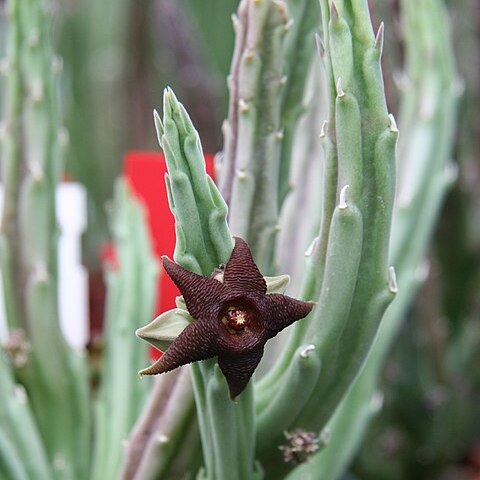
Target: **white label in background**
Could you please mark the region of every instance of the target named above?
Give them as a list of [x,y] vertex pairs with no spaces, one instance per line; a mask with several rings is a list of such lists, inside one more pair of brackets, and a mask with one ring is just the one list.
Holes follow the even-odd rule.
[[87,344],[89,337],[88,306],[88,275],[81,262],[81,236],[86,228],[87,218],[86,193],[84,187],[77,183],[69,182],[63,182],[57,188],[56,197],[57,217],[60,233],[58,249],[59,281],[59,289],[58,293],[60,322],[63,333],[68,343],[75,349],[83,349]]
[[[86,227],[87,218],[86,195],[84,188],[80,184],[71,182],[60,183],[57,188],[56,197],[57,217],[60,233],[58,249],[59,280],[58,303],[61,329],[68,343],[75,349],[83,349],[88,342],[89,334],[88,309],[88,275],[81,262],[81,236]],[[4,301],[2,276],[0,271],[0,343],[6,343],[8,335],[8,331]],[[3,208],[3,186],[0,184],[0,213]]]

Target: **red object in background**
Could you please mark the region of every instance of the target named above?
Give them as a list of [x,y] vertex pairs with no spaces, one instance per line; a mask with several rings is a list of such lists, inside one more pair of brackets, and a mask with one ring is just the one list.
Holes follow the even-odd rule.
[[[167,172],[166,162],[162,153],[152,152],[134,151],[126,154],[124,166],[124,174],[135,195],[145,206],[154,252],[159,261],[162,255],[168,255],[172,260],[175,244],[175,226],[174,218],[169,208],[164,177]],[[157,288],[157,303],[155,311],[155,315],[175,307],[175,297],[179,295],[178,289],[168,275],[162,269]],[[213,157],[205,154],[207,172],[213,179]],[[160,355],[157,350],[152,349],[152,356],[157,359]]]

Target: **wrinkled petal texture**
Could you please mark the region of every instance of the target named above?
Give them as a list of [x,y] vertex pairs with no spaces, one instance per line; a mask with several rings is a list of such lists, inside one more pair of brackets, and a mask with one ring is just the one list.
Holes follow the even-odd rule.
[[298,320],[307,316],[313,308],[314,304],[313,302],[305,302],[280,294],[270,294],[266,296],[266,309],[262,313],[265,315],[263,320],[266,328],[271,332],[270,338]]
[[249,292],[251,291],[265,294],[267,290],[267,286],[264,278],[253,260],[251,252],[247,244],[242,238],[235,237],[235,244],[230,258],[225,268],[224,277],[224,283],[228,288],[237,289],[244,292]]
[[259,363],[263,355],[264,348],[262,344],[261,346],[247,354],[234,356],[218,356],[218,364],[222,372],[226,379],[229,389],[231,399],[235,399],[245,388]]
[[193,322],[185,328],[160,359],[148,368],[141,371],[140,375],[153,375],[167,372],[189,363],[208,359],[217,356],[217,351],[216,338],[214,334],[210,329],[206,329],[200,322]]
[[303,302],[281,294],[266,294],[267,286],[265,280],[255,264],[246,241],[235,237],[235,245],[223,273],[223,282],[210,277],[204,277],[187,270],[163,256],[164,268],[182,293],[188,311],[195,321],[186,327],[157,362],[139,373],[146,375],[163,373],[189,363],[218,356],[218,364],[228,384],[232,400],[244,390],[262,357],[266,341],[291,324],[309,314],[314,304],[310,302]]
[[228,291],[223,284],[214,279],[196,274],[185,269],[164,256],[162,259],[164,268],[182,293],[187,309],[192,317],[197,320],[209,319],[218,314],[219,305],[228,299]]

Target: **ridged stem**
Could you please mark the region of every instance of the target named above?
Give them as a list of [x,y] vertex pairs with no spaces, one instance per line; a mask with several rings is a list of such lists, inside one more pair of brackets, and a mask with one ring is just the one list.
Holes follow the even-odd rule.
[[[280,228],[276,256],[280,272],[288,273],[291,278],[288,294],[294,296],[300,295],[307,255],[312,253],[309,248],[314,237],[318,234],[324,197],[324,179],[328,178],[326,160],[322,146],[325,136],[325,132],[318,129],[326,115],[327,105],[325,93],[325,82],[318,57],[311,67],[303,101],[305,111],[298,121],[292,146],[290,180],[292,188],[283,205],[280,220]],[[332,194],[334,208],[336,191]]]
[[[326,134],[328,141],[327,158],[334,164],[326,171],[333,172],[324,193],[336,191],[334,214],[328,212],[331,200],[323,203],[324,214],[320,235],[304,287],[306,293],[313,294],[318,303],[309,320],[299,323],[300,334],[293,335],[293,339],[272,375],[277,379],[273,388],[266,378],[265,383],[271,394],[284,383],[289,384],[295,380],[287,373],[282,373],[283,367],[293,361],[294,351],[303,344],[310,345],[321,360],[320,373],[313,386],[304,383],[303,387],[311,392],[299,408],[300,412],[292,418],[279,418],[268,403],[259,405],[259,421],[258,438],[264,455],[276,455],[273,448],[281,442],[282,429],[302,428],[319,431],[324,427],[361,368],[372,344],[385,309],[394,297],[394,292],[389,287],[388,247],[394,190],[394,152],[398,131],[393,127],[387,111],[380,66],[381,34],[376,38],[372,31],[366,2],[333,2],[321,1],[321,7],[324,29],[324,48],[330,112],[330,120]],[[326,244],[320,241],[326,237]]]
[[52,478],[53,472],[33,415],[27,393],[21,385],[16,385],[11,367],[4,352],[0,350],[0,437],[0,471],[5,478],[14,478],[48,480]]
[[23,34],[20,18],[20,2],[16,0],[9,0],[6,9],[9,21],[9,25],[6,42],[7,42],[5,81],[5,92],[3,100],[4,110],[4,115],[0,137],[0,143],[2,155],[2,175],[4,191],[3,209],[0,230],[0,259],[2,270],[5,309],[7,321],[11,329],[25,327],[22,316],[20,284],[15,272],[19,272],[18,245],[18,220],[16,216],[19,192],[21,163],[21,119],[23,87],[20,69],[20,58]]
[[[316,1],[306,0],[287,0],[287,6],[291,25],[285,39],[283,68],[285,81],[280,110],[281,114],[281,129],[283,136],[280,148],[279,171],[279,208],[281,208],[292,187],[291,182],[291,168],[294,143],[299,132],[298,121],[305,112],[306,108],[302,101],[303,93],[306,87],[308,73],[311,68],[315,50],[314,34],[318,26],[319,18],[319,6]],[[298,184],[295,188],[301,188]]]
[[128,187],[122,180],[116,186],[115,207],[111,224],[116,249],[117,267],[110,267],[107,271],[107,279],[108,293],[105,318],[105,332],[106,344],[97,411],[97,442],[91,479],[117,479],[120,470],[123,453],[122,445],[144,405],[151,386],[151,379],[139,380],[135,373],[142,368],[147,360],[146,349],[131,333],[150,320],[154,309],[156,281],[159,269],[152,250],[146,225],[145,215],[141,205],[133,197]]
[[195,406],[193,400],[192,389],[189,372],[185,370],[173,372],[155,379],[155,384],[145,409],[133,429],[127,444],[120,477],[124,480],[159,478],[168,478],[178,473],[178,468],[185,469],[185,464],[189,463],[191,468],[195,466],[189,457],[195,457],[194,449],[198,449],[198,433],[194,424]]
[[[200,140],[184,108],[177,100],[171,90],[167,89],[164,94],[163,122],[156,113],[155,120],[159,141],[164,151],[168,168],[166,179],[169,203],[176,220],[176,244],[174,256],[176,262],[193,272],[207,276],[219,265],[228,261],[234,243],[226,222],[227,206],[213,182],[206,172]],[[252,388],[248,387],[239,397],[236,403],[229,401],[226,381],[218,371],[215,360],[208,360],[191,365],[191,369],[207,479],[231,479],[252,478],[254,467],[254,426]]]
[[271,274],[275,239],[279,214],[278,201],[279,157],[283,136],[280,119],[280,98],[287,81],[283,71],[283,52],[284,40],[289,28],[287,8],[284,2],[269,0],[242,0],[234,20],[236,42],[228,84],[230,92],[229,114],[224,126],[224,147],[219,181],[220,189],[229,206],[229,225],[233,234],[246,240],[261,271],[266,274]]
[[326,448],[314,457],[310,463],[295,470],[288,478],[292,480],[309,476],[313,479],[335,479],[343,472],[359,444],[369,419],[374,412],[371,405],[379,372],[414,295],[424,278],[426,270],[422,263],[442,200],[452,178],[448,164],[452,147],[455,122],[455,107],[458,94],[456,73],[446,10],[441,0],[423,0],[419,2],[403,0],[401,4],[403,24],[405,33],[406,61],[401,90],[401,110],[400,123],[402,134],[398,145],[399,185],[393,216],[391,263],[395,266],[399,292],[382,321],[377,338],[363,370],[350,391],[340,405],[329,425],[330,441]]
[[58,47],[62,55],[69,61],[64,63],[67,81],[63,82],[65,113],[65,121],[71,137],[71,147],[67,161],[68,172],[85,186],[88,193],[88,224],[83,240],[84,260],[89,268],[100,269],[98,253],[108,236],[108,221],[105,205],[113,195],[113,181],[121,170],[121,158],[128,144],[128,127],[133,121],[126,112],[127,100],[132,98],[125,85],[126,72],[131,70],[132,64],[126,32],[128,28],[130,0],[85,0],[78,4],[70,12],[68,7],[64,9]]
[[[11,295],[7,286],[15,285],[20,295],[17,312],[21,312],[22,320],[10,318],[8,324],[24,326],[31,348],[26,363],[17,366],[16,373],[24,384],[52,465],[54,478],[82,478],[88,477],[90,432],[90,419],[88,409],[88,384],[84,360],[76,353],[70,351],[60,331],[58,320],[57,301],[57,235],[55,205],[55,192],[62,165],[60,158],[65,140],[65,134],[59,127],[56,86],[59,61],[53,56],[46,26],[47,22],[40,0],[26,0],[11,5],[16,13],[12,23],[13,30],[20,28],[22,35],[15,37],[17,57],[16,82],[22,81],[22,103],[14,109],[21,108],[21,127],[14,127],[10,152],[16,152],[8,158],[9,173],[6,177],[8,195],[7,208],[10,225],[15,224],[15,247],[10,246],[8,254],[15,255],[16,270],[2,272],[12,277],[6,279],[7,295]],[[16,314],[10,307],[6,314]],[[14,300],[10,296],[6,304]],[[16,195],[16,203],[11,202]]]

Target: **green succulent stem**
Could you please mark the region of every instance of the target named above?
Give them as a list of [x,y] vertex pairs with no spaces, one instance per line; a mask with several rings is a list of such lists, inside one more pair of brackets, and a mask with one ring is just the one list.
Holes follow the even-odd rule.
[[98,252],[108,239],[108,218],[105,205],[112,197],[114,180],[121,172],[121,159],[130,140],[128,126],[133,124],[132,115],[125,112],[132,95],[126,95],[124,83],[132,66],[129,49],[131,45],[126,34],[131,18],[129,11],[131,4],[128,0],[107,0],[100,2],[93,0],[86,0],[71,9],[64,7],[58,27],[58,47],[65,60],[64,69],[68,80],[64,82],[62,99],[65,113],[65,123],[70,133],[71,141],[67,163],[68,173],[86,187],[88,221],[83,240],[83,251],[84,261],[90,270],[100,271]]
[[288,10],[290,21],[288,32],[285,39],[283,67],[285,82],[280,108],[280,124],[283,135],[280,149],[279,164],[279,185],[278,190],[279,208],[281,208],[287,196],[291,190],[291,168],[295,137],[298,133],[298,122],[308,108],[301,101],[307,83],[308,73],[312,65],[315,49],[314,34],[318,27],[320,15],[318,2],[307,0],[288,0],[286,3]]
[[[171,90],[166,88],[164,95],[163,120],[155,113],[155,121],[159,142],[164,151],[168,169],[166,180],[170,207],[175,217],[176,241],[174,257],[176,262],[191,271],[208,277],[216,267],[227,262],[233,247],[233,241],[226,222],[227,206],[212,180],[206,173],[202,149],[198,135],[188,115]],[[253,478],[255,445],[252,388],[248,386],[235,403],[228,400],[228,388],[213,359],[192,364],[191,370],[206,472],[206,477],[210,479],[230,479]]]
[[310,463],[297,469],[289,476],[289,480],[308,477],[327,479],[337,478],[343,471],[358,447],[369,420],[376,411],[371,405],[381,367],[415,293],[426,276],[422,263],[442,200],[451,181],[449,166],[450,154],[452,147],[458,94],[456,73],[446,10],[441,0],[428,0],[418,3],[408,0],[402,0],[401,9],[406,46],[406,60],[401,89],[400,117],[399,122],[402,133],[398,147],[399,182],[392,222],[391,262],[396,268],[396,277],[399,287],[397,298],[387,310],[380,326],[377,338],[363,370],[347,395],[340,404],[329,424],[330,441],[326,448],[314,457]]
[[[324,30],[324,40],[320,47],[325,66],[330,109],[328,127],[322,132],[325,136],[326,158],[324,165],[324,188],[322,221],[304,286],[303,298],[319,300],[308,321],[299,324],[277,366],[259,386],[258,418],[276,418],[263,398],[281,390],[282,383],[291,384],[294,380],[286,367],[291,363],[296,350],[301,344],[311,344],[321,359],[320,372],[313,385],[303,384],[310,394],[299,407],[299,414],[292,419],[289,427],[318,431],[323,429],[364,364],[385,310],[395,294],[389,287],[388,249],[391,217],[395,187],[395,146],[398,132],[387,112],[380,65],[382,31],[376,38],[372,31],[366,2],[332,2],[320,1]],[[272,446],[281,442],[282,430],[272,420],[258,429],[258,439],[267,431],[273,442],[265,442],[263,455],[275,455]]]
[[[12,96],[7,111],[6,190],[7,194],[4,217],[2,221],[2,246],[8,266],[3,270],[9,327],[22,327],[30,347],[26,362],[16,366],[15,371],[24,386],[52,467],[52,478],[79,478],[88,476],[90,431],[87,373],[83,358],[76,352],[70,351],[59,329],[57,305],[57,234],[55,204],[55,192],[62,166],[61,156],[64,139],[60,126],[56,96],[58,63],[53,54],[47,27],[47,18],[40,0],[26,0],[10,3],[11,22],[10,47],[12,66],[8,79]],[[17,295],[12,295],[12,285],[17,289]],[[52,422],[53,413],[57,421]]]
[[231,71],[228,81],[230,95],[229,114],[224,126],[224,146],[219,183],[221,192],[229,206],[229,225],[233,234],[242,238],[249,244],[255,260],[261,271],[267,274],[271,274],[278,219],[278,188],[280,149],[283,137],[281,126],[279,97],[285,88],[287,79],[283,71],[283,56],[285,38],[289,28],[287,8],[285,2],[268,0],[264,1],[243,0],[234,19],[236,39]]
[[21,161],[21,120],[23,89],[20,67],[20,58],[22,47],[22,25],[20,19],[20,2],[16,0],[10,0],[7,5],[7,11],[10,22],[7,37],[7,69],[5,83],[3,130],[0,137],[2,157],[2,175],[4,186],[4,192],[3,209],[0,228],[0,258],[3,275],[3,283],[5,308],[7,321],[11,329],[26,327],[22,318],[19,280],[15,276],[15,272],[19,270],[18,251],[18,226],[16,215],[19,192]]
[[125,181],[120,180],[116,186],[115,207],[111,222],[118,266],[107,267],[107,276],[108,296],[106,308],[106,349],[97,409],[97,433],[98,438],[91,479],[108,479],[118,478],[122,463],[122,451],[111,445],[120,445],[127,437],[136,419],[144,407],[151,385],[150,381],[138,381],[135,374],[146,362],[146,351],[143,344],[132,340],[132,330],[145,323],[150,319],[154,309],[156,283],[159,267],[152,250],[144,212],[142,206],[134,197]]
[[0,437],[0,471],[5,478],[14,478],[48,480],[52,478],[53,472],[33,414],[30,401],[24,387],[16,385],[14,376],[7,357],[4,352],[0,350]]

